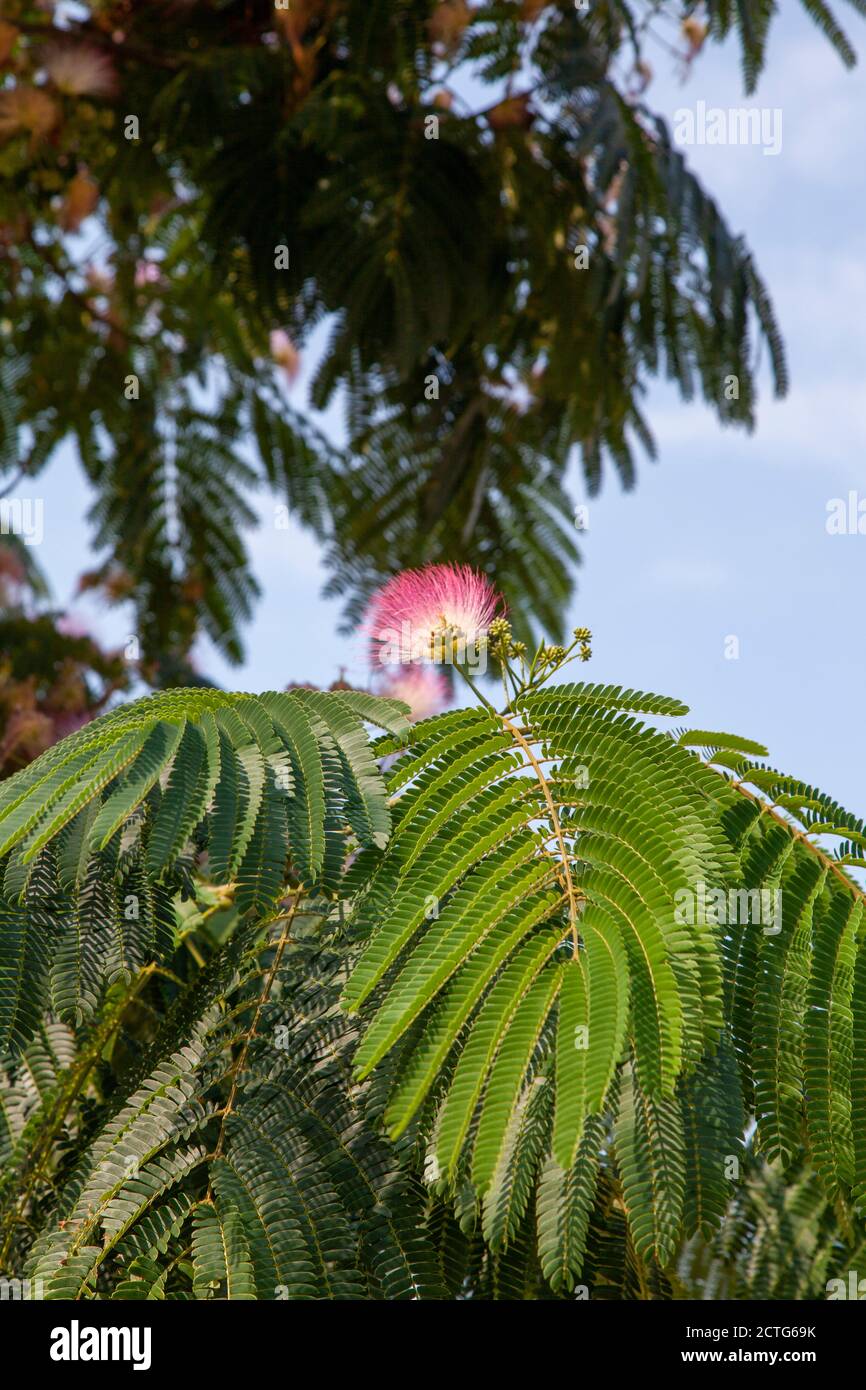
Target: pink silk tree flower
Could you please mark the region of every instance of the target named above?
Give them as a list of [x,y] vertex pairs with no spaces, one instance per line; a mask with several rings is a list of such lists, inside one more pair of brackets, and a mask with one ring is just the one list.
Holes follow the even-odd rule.
[[501,607],[501,600],[488,579],[470,567],[450,564],[432,564],[422,569],[405,571],[391,579],[373,595],[363,623],[363,631],[371,643],[371,664],[393,665],[435,661],[447,662],[483,645],[489,626]]
[[289,385],[293,384],[298,375],[300,368],[300,355],[288,334],[282,329],[276,329],[271,331],[269,339],[269,345],[271,357],[280,369]]
[[22,133],[30,133],[32,145],[49,135],[57,125],[61,114],[59,107],[46,92],[39,88],[21,85],[0,91],[0,139],[10,138]]
[[410,710],[409,718],[411,722],[416,722],[430,717],[443,711],[449,702],[450,694],[448,682],[444,675],[430,666],[406,665],[388,675],[379,693],[388,698],[399,700],[408,705]]
[[56,741],[66,737],[87,725],[96,716],[90,711],[65,711],[53,715],[54,729],[54,737]]
[[68,96],[88,96],[111,98],[118,90],[117,72],[110,58],[91,45],[59,42],[47,45],[43,54],[43,64],[52,83],[57,90]]
[[74,638],[90,638],[91,634],[83,620],[72,614],[67,613],[60,616],[56,623],[57,631],[67,637]]
[[134,283],[136,288],[141,289],[151,285],[160,284],[163,278],[162,272],[158,263],[152,260],[140,259],[136,264],[134,276]]

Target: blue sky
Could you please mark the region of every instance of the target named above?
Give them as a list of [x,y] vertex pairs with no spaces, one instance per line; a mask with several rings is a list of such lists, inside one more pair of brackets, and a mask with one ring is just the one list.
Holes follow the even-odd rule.
[[[866,499],[866,267],[862,245],[866,92],[862,67],[849,74],[797,5],[790,4],[773,30],[768,68],[753,103],[782,110],[782,149],[769,158],[756,146],[698,146],[688,152],[691,165],[715,195],[734,230],[744,230],[772,294],[789,355],[793,388],[785,401],[774,402],[765,382],[754,436],[723,429],[701,404],[684,404],[664,383],[652,383],[644,405],[660,451],[657,464],[642,463],[636,490],[624,495],[612,476],[591,508],[577,595],[570,621],[592,627],[595,654],[586,677],[675,695],[690,704],[694,726],[743,733],[767,742],[775,764],[821,786],[853,810],[866,811],[866,755],[856,736],[866,691],[865,638],[855,613],[866,570],[866,534],[828,535],[827,503],[854,490]],[[362,680],[355,642],[335,635],[340,605],[319,598],[325,576],[315,542],[299,530],[276,530],[271,499],[262,493],[259,502],[263,525],[249,537],[253,565],[264,592],[246,636],[246,665],[232,669],[203,644],[199,664],[224,686],[257,691],[304,679],[328,684],[343,665]],[[60,604],[71,602],[77,575],[91,564],[85,515],[90,499],[74,456],[63,450],[44,475],[45,541],[38,553]],[[738,48],[732,43],[704,51],[683,86],[671,57],[662,47],[648,53],[655,73],[646,101],[673,123],[676,110],[703,101],[723,108],[744,104]],[[73,608],[106,643],[124,639],[129,620],[90,601],[76,601]],[[866,64],[866,25],[845,7],[844,22]],[[731,635],[739,640],[739,659],[725,659],[725,642]],[[303,406],[306,371],[290,394],[294,405]],[[578,468],[573,469],[574,502],[585,502]]]

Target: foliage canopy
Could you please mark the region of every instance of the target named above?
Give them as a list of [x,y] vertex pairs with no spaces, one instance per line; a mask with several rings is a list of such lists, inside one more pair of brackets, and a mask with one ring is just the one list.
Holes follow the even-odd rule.
[[[860,885],[866,826],[819,792],[769,768],[759,745],[727,734],[655,728],[687,712],[677,701],[608,686],[531,682],[518,687],[503,714],[484,704],[407,726],[398,704],[349,692],[230,695],[208,690],[170,691],[113,711],[62,742],[0,787],[0,850],[4,865],[0,973],[0,1023],[5,1051],[0,1118],[0,1220],[5,1268],[40,1279],[47,1298],[564,1297],[672,1297],[723,1289],[728,1296],[798,1297],[852,1268],[866,1235],[866,941]],[[779,1242],[801,1222],[808,1231],[791,1265]],[[758,1267],[741,1244],[768,1222]],[[366,723],[391,731],[371,743]]]
[[[524,637],[536,623],[556,634],[579,560],[565,473],[570,454],[579,451],[587,491],[598,490],[606,459],[628,488],[636,478],[635,445],[653,453],[640,398],[651,375],[671,377],[686,400],[701,395],[724,423],[751,427],[756,409],[756,347],[766,341],[776,392],[786,390],[784,351],[752,254],[695,177],[646,94],[655,18],[682,23],[681,61],[736,32],[749,91],[764,65],[774,9],[762,0],[710,0],[705,29],[690,2],[642,8],[619,0],[595,0],[589,10],[538,0],[296,0],[284,11],[267,0],[93,0],[66,23],[26,0],[6,0],[0,34],[0,265],[4,358],[28,369],[20,381],[1,375],[0,456],[4,469],[35,479],[63,440],[72,441],[97,496],[90,523],[101,560],[88,581],[135,605],[147,675],[165,685],[201,627],[233,661],[258,590],[244,546],[254,489],[265,486],[327,545],[332,592],[344,595],[350,621],[376,582],[405,566],[473,556],[499,586]],[[311,407],[345,403],[346,445],[338,448],[285,399],[274,375],[268,336],[277,330],[316,360]],[[806,0],[806,8],[848,64],[851,47],[825,4]],[[296,351],[287,338],[277,352],[285,366]]]

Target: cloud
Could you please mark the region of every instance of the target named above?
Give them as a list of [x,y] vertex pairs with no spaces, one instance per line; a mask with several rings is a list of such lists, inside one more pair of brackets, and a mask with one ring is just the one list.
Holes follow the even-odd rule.
[[841,481],[862,486],[866,453],[866,397],[855,383],[830,379],[800,381],[785,400],[779,401],[765,394],[758,407],[758,425],[753,435],[729,428],[722,433],[714,415],[705,405],[654,404],[651,397],[647,415],[658,445],[661,467],[670,459],[670,452],[689,449],[702,457],[695,467],[716,468],[718,456],[753,464],[766,463],[807,472],[837,472]]

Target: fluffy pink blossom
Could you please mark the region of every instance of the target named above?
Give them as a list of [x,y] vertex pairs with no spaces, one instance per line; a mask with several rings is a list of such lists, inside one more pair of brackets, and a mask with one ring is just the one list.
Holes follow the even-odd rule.
[[300,369],[300,355],[288,334],[282,329],[271,330],[269,341],[269,345],[271,356],[282,372],[290,386],[295,380]]
[[57,630],[65,636],[72,638],[89,638],[91,634],[83,620],[73,614],[67,614],[60,615],[56,623]]
[[444,710],[449,702],[450,692],[447,680],[442,673],[431,666],[407,665],[390,673],[379,692],[386,697],[402,701],[410,707],[410,720],[414,722],[428,718]]
[[50,80],[58,91],[70,96],[89,96],[109,98],[115,95],[118,87],[117,73],[110,58],[91,45],[62,43],[49,44],[44,50],[43,63]]
[[456,655],[483,642],[490,624],[500,609],[501,600],[488,579],[467,565],[433,564],[422,569],[405,571],[390,580],[373,595],[362,628],[371,645],[371,658],[375,664],[400,664],[451,660],[456,648]]
[[149,285],[158,284],[162,281],[162,274],[159,264],[151,260],[142,259],[137,262],[134,277],[135,288],[144,288]]
[[58,106],[47,93],[39,88],[21,85],[0,91],[0,140],[26,132],[30,134],[32,143],[47,137],[56,127],[61,114]]
[[56,741],[64,738],[82,728],[94,718],[94,714],[90,711],[68,711],[54,715],[54,733]]

